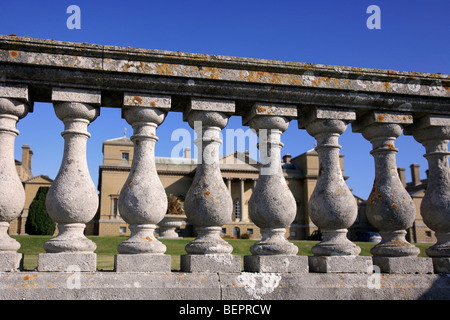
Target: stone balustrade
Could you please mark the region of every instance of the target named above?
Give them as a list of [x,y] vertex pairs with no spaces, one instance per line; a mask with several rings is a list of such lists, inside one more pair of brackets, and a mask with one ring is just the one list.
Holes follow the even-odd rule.
[[[439,293],[450,297],[450,282],[440,275],[450,274],[450,177],[448,143],[450,139],[450,76],[445,75],[329,66],[81,44],[0,35],[0,271],[14,275],[21,274],[19,244],[7,234],[9,222],[18,217],[24,204],[24,192],[14,166],[14,139],[18,135],[17,122],[33,110],[33,102],[52,102],[57,116],[64,124],[64,154],[59,172],[48,194],[46,204],[49,215],[58,225],[59,234],[44,245],[45,253],[39,255],[37,272],[50,279],[49,274],[57,275],[76,264],[81,272],[96,273],[96,246],[82,234],[86,225],[95,215],[98,205],[98,197],[87,167],[86,146],[89,136],[88,127],[100,114],[101,108],[122,108],[122,115],[133,128],[134,158],[129,176],[120,193],[119,202],[121,216],[130,226],[131,236],[117,247],[114,275],[105,276],[120,282],[134,272],[170,275],[170,256],[165,254],[167,248],[154,236],[154,229],[166,213],[167,201],[155,167],[155,152],[158,148],[156,130],[163,122],[168,112],[182,112],[184,120],[196,131],[199,160],[194,179],[185,201],[186,218],[196,227],[197,237],[186,246],[186,255],[181,256],[181,272],[194,275],[208,275],[203,279],[222,282],[224,292],[233,292],[236,283],[249,292],[257,276],[269,278],[278,287],[280,274],[308,288],[322,282],[317,275],[349,275],[361,282],[368,267],[378,266],[383,273],[417,275],[423,281],[440,281]],[[241,272],[241,257],[232,254],[232,247],[220,237],[221,226],[231,220],[232,200],[219,169],[220,131],[225,128],[231,115],[242,116],[242,125],[251,127],[259,136],[260,174],[249,203],[249,218],[261,229],[262,239],[250,248],[251,255],[244,258]],[[286,230],[295,218],[296,204],[282,173],[281,162],[282,134],[293,119],[317,141],[316,150],[319,156],[319,177],[309,205],[309,214],[314,224],[322,230],[323,238],[313,249],[310,257],[297,255],[297,247],[286,239]],[[347,239],[347,230],[356,220],[357,206],[339,168],[339,137],[351,123],[353,134],[360,134],[371,143],[376,176],[367,205],[367,218],[381,233],[382,241],[371,250],[372,257],[359,257],[360,248]],[[395,140],[402,134],[412,135],[424,147],[429,166],[428,187],[420,209],[425,223],[436,233],[437,243],[427,250],[428,257],[418,257],[419,249],[405,239],[406,230],[412,225],[416,211],[414,203],[402,184],[397,172]],[[211,280],[213,273],[224,274],[221,279]],[[247,297],[254,298],[262,292],[255,291]],[[283,279],[283,286],[297,286]],[[352,298],[352,292],[341,297]],[[146,286],[152,287],[150,277]]]

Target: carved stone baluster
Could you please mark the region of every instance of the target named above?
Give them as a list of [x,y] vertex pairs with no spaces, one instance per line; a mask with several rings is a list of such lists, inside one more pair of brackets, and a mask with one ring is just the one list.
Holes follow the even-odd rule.
[[154,231],[156,226],[165,216],[167,209],[167,197],[163,186],[157,174],[155,162],[155,144],[158,139],[156,135],[156,129],[164,120],[167,113],[171,106],[171,96],[154,96],[125,94],[123,114],[128,123],[133,127],[134,132],[131,138],[134,144],[134,156],[129,176],[120,192],[119,201],[119,211],[121,216],[129,225],[131,236],[117,247],[119,254],[115,256],[115,270],[119,272],[123,271],[144,272],[170,272],[171,262],[170,254],[165,256],[166,246],[154,237]]
[[392,273],[425,273],[432,272],[432,262],[426,258],[416,258],[421,251],[405,239],[407,229],[412,227],[415,219],[416,211],[414,203],[410,196],[403,186],[398,174],[396,164],[396,154],[398,150],[394,144],[396,139],[403,131],[402,125],[413,123],[410,115],[376,112],[372,112],[352,125],[355,132],[361,132],[364,137],[372,143],[373,148],[372,153],[375,163],[375,179],[373,188],[367,202],[366,211],[369,222],[378,229],[382,237],[382,241],[371,249],[373,256],[373,263],[380,268],[381,272]]
[[57,222],[58,234],[43,245],[47,253],[39,254],[38,271],[66,271],[69,266],[76,265],[79,271],[96,271],[96,265],[96,244],[84,236],[84,230],[87,223],[93,219],[97,211],[98,205],[98,193],[90,175],[87,164],[86,151],[87,140],[90,136],[87,130],[90,123],[96,119],[100,111],[99,107],[101,98],[100,92],[69,89],[59,89],[53,88],[52,99],[57,117],[63,121],[65,127],[62,133],[64,140],[64,153],[60,169],[47,194],[46,203],[47,212],[52,219]]
[[240,257],[232,255],[233,247],[221,238],[222,225],[231,222],[232,210],[232,199],[222,177],[219,164],[219,147],[222,142],[220,138],[220,131],[227,125],[229,114],[234,112],[234,102],[203,99],[192,99],[189,107],[186,111],[184,117],[195,130],[197,135],[196,143],[199,155],[197,169],[191,186],[186,196],[184,207],[187,219],[195,226],[198,236],[184,248],[188,254],[181,256],[181,270],[191,272],[240,272],[241,268]]
[[14,147],[15,139],[19,132],[16,128],[16,125],[19,120],[27,115],[31,108],[28,97],[28,88],[25,86],[12,86],[0,85],[0,272],[11,271],[21,267],[23,255],[16,252],[20,247],[19,243],[8,235],[8,229],[11,221],[19,217],[23,209],[25,201],[25,192],[15,167],[14,154]]
[[425,148],[426,152],[424,156],[427,160],[429,165],[428,178],[425,194],[420,207],[422,216],[425,224],[436,233],[437,242],[426,250],[427,255],[432,258],[435,273],[450,273],[450,176],[448,144],[450,140],[450,117],[444,116],[429,115],[417,120],[412,126],[405,128],[405,134],[412,134],[416,140],[422,144]]
[[356,200],[344,181],[340,164],[339,151],[341,147],[337,142],[340,136],[346,129],[348,121],[354,120],[356,116],[355,112],[328,108],[314,108],[299,119],[299,128],[306,128],[307,132],[315,138],[317,142],[316,150],[319,157],[319,175],[318,180],[309,202],[308,209],[312,222],[319,227],[323,236],[323,240],[312,248],[313,257],[309,257],[309,267],[311,271],[318,272],[366,272],[370,258],[358,256],[361,250],[358,246],[347,239],[348,228],[356,221],[358,210]]
[[244,267],[245,271],[266,272],[296,272],[300,273],[309,271],[307,257],[297,256],[298,248],[285,238],[286,230],[294,220],[297,212],[295,199],[285,180],[281,165],[281,134],[289,127],[289,119],[296,117],[297,109],[291,106],[275,105],[269,105],[258,103],[252,107],[249,114],[243,120],[244,125],[249,125],[259,135],[260,163],[260,174],[256,185],[248,204],[250,218],[260,229],[263,238],[249,249],[253,255],[244,257]]

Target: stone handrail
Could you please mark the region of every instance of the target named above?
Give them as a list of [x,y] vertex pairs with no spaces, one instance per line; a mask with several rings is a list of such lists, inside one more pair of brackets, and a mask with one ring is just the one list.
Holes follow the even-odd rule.
[[[244,257],[244,271],[271,274],[345,273],[350,274],[366,273],[368,266],[377,266],[384,274],[450,274],[450,177],[448,143],[450,139],[450,75],[343,67],[119,47],[74,43],[0,35],[0,271],[19,270],[21,256],[17,252],[19,244],[7,235],[8,224],[20,214],[24,201],[24,191],[14,167],[14,140],[18,133],[15,124],[33,110],[33,102],[52,102],[59,119],[64,122],[64,155],[60,170],[47,196],[47,207],[50,217],[58,223],[59,234],[44,245],[45,253],[39,255],[37,271],[66,271],[75,264],[80,272],[96,272],[95,245],[83,235],[84,225],[94,217],[99,201],[86,164],[86,142],[89,137],[88,125],[97,118],[102,107],[122,108],[122,116],[132,125],[135,154],[130,174],[120,194],[120,212],[130,225],[131,236],[119,246],[115,261],[115,272],[170,272],[170,257],[165,255],[166,247],[154,237],[153,231],[166,212],[167,202],[155,168],[156,128],[162,124],[168,112],[183,112],[184,119],[197,133],[200,158],[193,183],[186,197],[185,209],[188,219],[196,226],[198,235],[186,248],[187,254],[181,257],[181,271],[191,273],[212,273],[239,274],[243,282],[249,274],[241,273],[241,258],[231,254],[232,248],[220,236],[221,226],[231,219],[232,202],[218,167],[219,132],[226,126],[231,115],[241,116],[243,124],[257,131],[261,153],[260,175],[249,203],[250,218],[261,229],[262,239],[251,248],[252,255]],[[309,205],[310,218],[323,231],[323,240],[312,249],[313,257],[298,256],[296,247],[285,238],[285,231],[295,217],[295,201],[281,172],[280,154],[282,135],[293,118],[316,139],[319,158],[319,177]],[[381,233],[382,241],[371,250],[373,257],[359,257],[360,249],[346,238],[347,230],[356,219],[357,209],[356,203],[342,176],[339,166],[339,137],[351,122],[353,132],[359,132],[372,144],[376,178],[367,205],[367,218]],[[425,147],[430,172],[428,186],[421,208],[424,221],[436,234],[438,242],[427,250],[428,258],[418,257],[419,249],[405,240],[406,231],[414,222],[415,206],[397,175],[395,139],[403,133],[411,135]]]

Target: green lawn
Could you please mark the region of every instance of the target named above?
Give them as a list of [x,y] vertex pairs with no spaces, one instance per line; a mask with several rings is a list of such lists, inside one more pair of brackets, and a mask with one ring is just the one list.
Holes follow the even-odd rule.
[[[95,242],[97,246],[95,253],[97,253],[97,268],[100,270],[113,270],[114,266],[114,256],[117,252],[116,247],[128,237],[114,237],[88,236],[88,238]],[[36,268],[39,253],[44,253],[43,244],[53,236],[11,236],[21,243],[21,247],[18,252],[24,254],[24,269],[28,270],[32,270]],[[166,254],[172,255],[172,270],[179,270],[180,266],[180,256],[186,253],[184,249],[187,244],[194,238],[185,238],[183,239],[160,239],[167,247]],[[225,239],[234,247],[233,254],[243,256],[250,255],[249,247],[257,241],[255,240],[233,239]],[[299,249],[298,255],[311,255],[311,248],[319,241],[306,241],[295,240],[290,241],[295,244]],[[370,256],[370,250],[374,245],[374,243],[358,242],[357,245],[361,247],[361,256]],[[431,244],[420,244],[415,244],[421,251],[420,257],[426,257],[425,251]]]

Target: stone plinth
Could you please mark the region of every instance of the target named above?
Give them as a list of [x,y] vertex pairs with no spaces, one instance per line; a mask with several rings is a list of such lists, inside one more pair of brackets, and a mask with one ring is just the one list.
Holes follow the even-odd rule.
[[116,254],[114,260],[116,272],[171,272],[171,256],[163,254]]
[[43,253],[39,254],[38,259],[38,271],[61,272],[65,272],[69,270],[77,270],[81,272],[95,272],[97,259],[95,253],[85,252],[62,252],[58,253]]
[[249,272],[276,273],[308,273],[308,256],[284,255],[253,255],[249,256],[244,256],[244,270]]
[[23,265],[23,254],[21,254],[14,252],[0,252],[0,272],[17,271],[18,269],[22,269]]
[[379,267],[382,273],[400,274],[404,274],[417,273],[422,274],[433,273],[433,264],[431,258],[413,257],[379,257],[375,256],[371,259],[373,260],[373,265]]
[[241,270],[241,257],[236,255],[228,254],[206,254],[202,255],[190,254],[180,256],[181,270],[187,272],[194,272],[213,273],[217,272],[230,273],[239,273]]
[[445,273],[450,274],[450,258],[441,257],[443,258],[435,257],[433,257],[432,260],[435,274],[436,273]]
[[327,273],[363,273],[367,272],[367,269],[372,265],[372,261],[371,257],[355,256],[312,256],[308,257],[309,263],[309,268],[310,272]]

